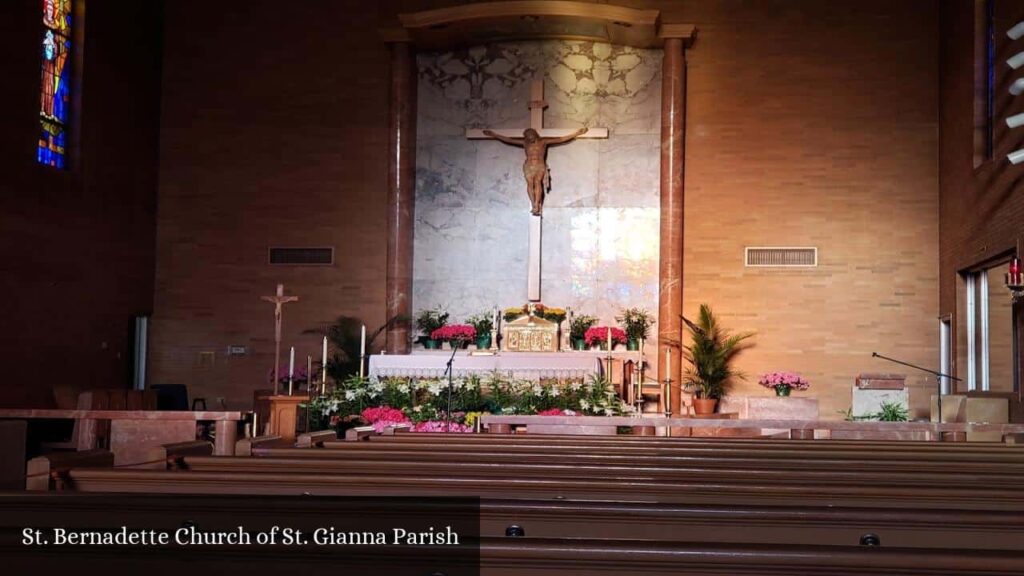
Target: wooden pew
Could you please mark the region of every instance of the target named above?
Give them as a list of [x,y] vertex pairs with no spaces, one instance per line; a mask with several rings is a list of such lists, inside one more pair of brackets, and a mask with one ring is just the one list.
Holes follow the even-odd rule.
[[337,440],[337,433],[332,430],[326,430],[324,431],[308,432],[299,435],[296,440],[295,447],[302,448],[323,447],[323,442]]
[[[661,446],[657,447],[612,445],[598,448],[603,455],[640,457],[678,455],[718,457],[725,455],[739,455],[752,456],[763,459],[776,458],[861,458],[882,461],[925,461],[996,462],[1017,463],[1024,462],[1024,451],[1017,447],[1000,445],[997,451],[938,451],[907,449],[898,447],[884,448],[867,445],[821,449],[784,448],[768,446],[731,447],[727,445],[679,446]],[[426,450],[446,451],[455,454],[477,451],[482,451],[479,444],[454,440],[430,443],[388,443],[372,441],[366,442],[323,442],[324,450],[340,450],[350,452],[366,452],[385,451],[394,453],[415,452]],[[533,454],[542,453],[552,457],[581,453],[581,446],[573,443],[557,443],[529,445],[511,443],[488,451],[499,450],[509,454]]]
[[1015,488],[976,486],[885,486],[859,482],[822,486],[810,486],[792,479],[774,482],[742,483],[729,482],[620,480],[603,478],[578,479],[518,478],[483,478],[452,476],[330,475],[319,473],[261,473],[246,476],[231,472],[172,471],[119,469],[107,470],[82,468],[70,470],[67,474],[76,491],[88,492],[159,492],[183,494],[331,495],[442,496],[457,495],[499,498],[598,500],[695,504],[716,503],[791,505],[812,503],[818,506],[866,506],[886,508],[915,507],[922,509],[1005,510],[1024,512],[1024,493]]
[[[486,499],[479,502],[479,525],[481,537],[504,537],[514,525],[524,538],[574,538],[622,541],[784,544],[811,544],[837,546],[856,546],[866,534],[875,534],[884,547],[944,549],[1019,550],[1024,521],[1020,515],[1004,511],[991,512],[899,509],[860,509],[836,508],[825,511],[809,506],[689,506],[619,502],[561,502]],[[323,498],[263,497],[257,507],[245,496],[199,496],[117,495],[116,517],[110,518],[109,499],[93,498],[85,500],[70,498],[20,498],[0,494],[0,529],[19,530],[23,525],[43,528],[83,526],[94,529],[108,521],[114,529],[121,525],[142,526],[157,529],[176,529],[186,522],[209,527],[228,521],[230,527],[241,525],[253,529],[283,524],[309,533],[324,525],[324,519],[350,513],[363,506],[371,514],[374,504]]]
[[138,467],[149,467],[155,469],[183,469],[188,467],[184,464],[185,457],[212,456],[215,447],[209,441],[195,441],[166,444],[150,449],[146,463],[136,466]]
[[241,439],[237,441],[234,450],[235,456],[251,456],[258,449],[266,449],[269,447],[286,448],[290,448],[290,443],[283,441],[281,436],[277,435],[265,435],[261,436]]
[[183,468],[199,471],[249,473],[311,473],[361,475],[391,474],[433,476],[456,475],[461,476],[507,478],[602,478],[651,481],[666,480],[749,483],[772,482],[801,482],[811,485],[850,484],[864,482],[888,486],[957,486],[983,484],[992,487],[1011,487],[1024,485],[1024,472],[1009,473],[999,468],[982,468],[978,471],[953,472],[938,468],[925,475],[916,469],[895,471],[869,463],[858,467],[829,465],[812,468],[806,465],[797,470],[784,466],[761,466],[757,464],[725,466],[716,461],[714,467],[700,464],[662,466],[643,460],[631,464],[615,465],[606,463],[570,464],[559,462],[527,463],[476,461],[423,461],[412,455],[402,460],[385,460],[282,458],[190,457],[183,459]]
[[70,470],[91,467],[112,467],[114,463],[114,456],[111,451],[99,449],[74,452],[57,452],[33,458],[27,462],[25,490],[34,491],[47,491],[55,489],[70,489],[68,475]]
[[803,459],[797,455],[787,458],[760,459],[755,455],[719,457],[696,455],[647,456],[641,458],[626,456],[606,456],[597,451],[582,450],[578,453],[559,455],[556,460],[544,452],[507,454],[497,449],[465,451],[454,457],[451,452],[424,450],[415,452],[365,451],[354,453],[341,450],[318,450],[279,448],[258,448],[253,450],[252,456],[266,459],[353,460],[386,462],[401,461],[430,463],[471,462],[486,462],[494,464],[548,464],[555,462],[566,465],[589,466],[600,465],[634,467],[642,465],[672,467],[700,466],[707,468],[752,468],[794,470],[839,469],[857,471],[876,471],[882,466],[886,471],[899,472],[935,473],[950,472],[984,475],[993,474],[1024,474],[1024,463],[989,463],[930,460],[917,462],[893,460],[883,463],[865,458],[851,459],[835,458]]

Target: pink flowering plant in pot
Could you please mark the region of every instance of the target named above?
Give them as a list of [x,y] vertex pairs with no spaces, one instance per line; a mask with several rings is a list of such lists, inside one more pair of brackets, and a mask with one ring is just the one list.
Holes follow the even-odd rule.
[[[586,342],[587,346],[601,346],[603,349],[607,347],[609,327],[604,326],[590,327],[585,333],[584,338]],[[611,327],[611,338],[613,347],[617,344],[626,344],[627,338],[625,331],[617,327]]]
[[781,371],[777,371],[762,375],[758,383],[767,388],[774,389],[777,396],[789,396],[792,390],[808,390],[811,384],[805,379],[795,372]]
[[470,342],[475,340],[477,334],[475,329],[472,325],[464,324],[455,324],[441,327],[431,332],[430,338],[439,341],[449,341],[453,346],[457,343],[462,346],[466,345]]

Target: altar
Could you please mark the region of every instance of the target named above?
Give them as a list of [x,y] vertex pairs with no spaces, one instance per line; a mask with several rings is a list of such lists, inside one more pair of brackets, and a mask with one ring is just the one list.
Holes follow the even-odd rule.
[[[583,379],[602,374],[602,353],[585,351],[551,353],[503,352],[492,355],[472,355],[470,350],[461,350],[455,353],[453,364],[453,374],[457,377],[476,375],[483,377],[494,372],[517,379],[536,380],[551,378],[561,380],[574,379]],[[436,350],[418,350],[409,355],[373,355],[369,357],[368,375],[372,378],[400,377],[407,378],[441,378],[444,374],[452,351]]]

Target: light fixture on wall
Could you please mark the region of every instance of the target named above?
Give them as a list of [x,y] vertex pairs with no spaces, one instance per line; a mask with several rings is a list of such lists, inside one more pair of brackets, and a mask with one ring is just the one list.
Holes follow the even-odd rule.
[[1021,259],[1014,256],[1009,264],[1009,270],[1005,277],[1006,286],[1010,291],[1014,302],[1020,302],[1024,297],[1024,272],[1022,272]]
[[1013,40],[1016,40],[1024,36],[1024,21],[1019,22],[1007,31],[1007,36]]

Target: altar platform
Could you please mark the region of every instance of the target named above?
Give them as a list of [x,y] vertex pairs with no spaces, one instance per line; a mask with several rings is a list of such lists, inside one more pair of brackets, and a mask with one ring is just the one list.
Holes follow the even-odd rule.
[[[452,371],[457,378],[472,375],[484,376],[495,372],[518,379],[535,380],[550,378],[563,380],[586,378],[603,373],[603,359],[609,355],[604,351],[524,352],[500,351],[493,355],[472,355],[473,350],[461,350],[456,352]],[[373,377],[439,378],[444,375],[447,363],[452,354],[452,350],[419,350],[407,355],[373,355],[369,357],[368,376]],[[637,351],[612,351],[612,357],[616,360],[639,360]]]

